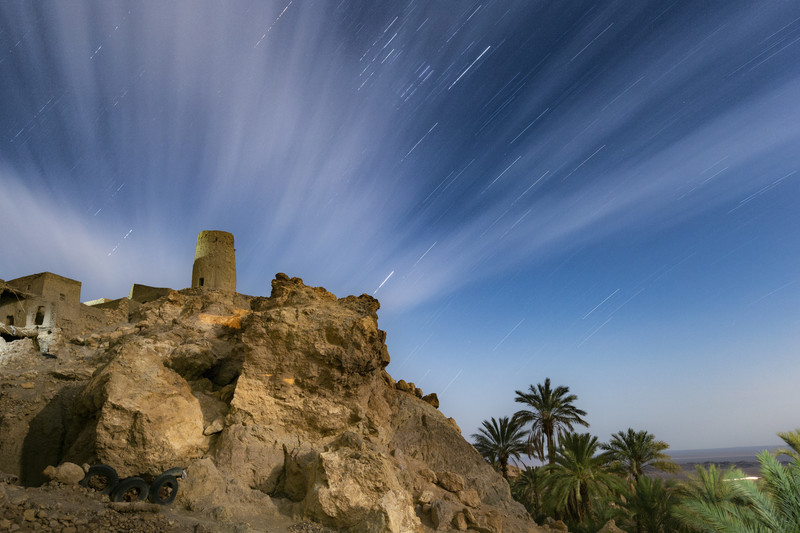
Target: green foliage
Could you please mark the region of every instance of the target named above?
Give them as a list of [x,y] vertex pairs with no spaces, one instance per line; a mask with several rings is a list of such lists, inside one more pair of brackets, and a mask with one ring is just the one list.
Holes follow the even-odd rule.
[[800,533],[800,460],[795,459],[787,466],[783,465],[766,450],[757,455],[761,466],[761,478],[757,483],[747,480],[741,471],[730,470],[718,481],[718,473],[707,472],[702,482],[691,488],[678,514],[684,523],[692,526],[695,531],[750,533]]
[[787,455],[796,460],[800,460],[800,429],[796,429],[789,432],[779,432],[777,435],[782,438],[789,448],[781,448],[775,451],[775,455]]
[[545,473],[543,467],[528,467],[521,471],[520,475],[511,482],[511,492],[515,500],[523,504],[528,512],[534,517],[540,514],[542,507],[542,490]]
[[684,525],[695,531],[710,532],[717,531],[708,523],[709,509],[719,506],[726,502],[730,503],[733,499],[731,480],[744,478],[745,474],[741,471],[732,467],[724,471],[717,466],[712,464],[707,469],[699,465],[695,465],[696,473],[679,486],[679,492],[683,499],[681,505],[675,510],[675,514]]
[[515,415],[525,423],[531,423],[530,440],[534,449],[538,449],[538,459],[544,462],[543,444],[546,440],[548,459],[548,463],[553,463],[555,456],[557,439],[565,433],[573,431],[575,424],[590,426],[582,417],[587,413],[575,407],[572,403],[577,400],[577,396],[569,393],[569,387],[559,386],[554,389],[551,388],[550,379],[546,378],[544,384],[531,385],[528,392],[515,391],[516,395],[515,401],[524,404],[530,408],[518,411]]
[[642,475],[634,481],[633,485],[625,492],[621,505],[626,511],[629,517],[628,522],[634,526],[636,531],[644,533],[664,533],[677,531],[681,527],[681,523],[673,513],[679,502],[679,495],[676,489],[676,485],[672,480],[667,481]]
[[475,439],[474,446],[478,452],[492,464],[499,467],[503,476],[508,480],[508,463],[511,458],[517,459],[528,450],[525,430],[522,421],[515,417],[503,417],[498,420],[492,417],[490,421],[484,420],[478,433],[471,435]]
[[625,432],[621,431],[613,435],[607,444],[602,444],[601,448],[606,451],[606,455],[611,462],[613,467],[619,469],[635,482],[643,475],[643,470],[647,465],[665,472],[680,472],[680,467],[672,461],[668,455],[662,452],[670,447],[666,442],[656,440],[654,435],[646,431],[635,431],[630,428]]
[[621,519],[628,530],[643,533],[687,532],[696,533],[800,533],[800,429],[778,434],[788,446],[777,451],[775,455],[788,455],[792,460],[789,465],[783,465],[765,450],[758,457],[761,467],[761,479],[755,483],[738,470],[730,469],[723,471],[713,464],[708,469],[697,466],[696,474],[681,484],[644,475],[644,468],[651,467],[666,472],[676,472],[680,469],[665,452],[670,446],[648,432],[630,429],[613,434],[608,443],[599,445],[596,437],[586,433],[573,433],[575,425],[590,426],[583,418],[587,413],[573,406],[577,398],[565,385],[552,388],[547,377],[543,384],[531,385],[527,392],[517,391],[515,401],[527,406],[512,416],[486,421],[474,436],[476,449],[508,478],[508,461],[526,454],[544,461],[546,452],[548,464],[542,467],[527,468],[510,484],[513,496],[534,516],[546,515],[564,519],[575,533],[592,533],[612,518]]
[[614,491],[621,489],[621,480],[607,470],[605,458],[597,454],[599,447],[597,437],[588,434],[565,433],[561,440],[562,446],[557,450],[553,462],[546,467],[547,475],[544,481],[545,499],[549,507],[562,516],[576,522],[580,522],[591,516],[594,505],[599,501],[607,501]]

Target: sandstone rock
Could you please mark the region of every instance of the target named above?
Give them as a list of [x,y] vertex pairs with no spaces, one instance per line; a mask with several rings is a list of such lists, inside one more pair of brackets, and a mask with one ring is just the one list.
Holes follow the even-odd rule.
[[23,382],[20,386],[21,388],[26,389],[33,389],[35,386],[36,385],[32,382]]
[[436,500],[431,505],[431,518],[436,530],[444,529],[449,526],[456,511],[450,503],[442,500]]
[[43,472],[46,477],[64,484],[72,485],[76,485],[85,477],[85,473],[82,467],[76,464],[69,462],[65,462],[57,467],[49,466]]
[[464,490],[465,486],[465,482],[463,476],[453,472],[445,471],[436,472],[436,477],[437,477],[439,486],[451,492],[456,492]]
[[224,427],[224,420],[221,418],[217,418],[209,425],[203,430],[203,435],[210,435],[218,433],[222,431]]
[[303,502],[306,512],[321,522],[331,527],[361,531],[403,532],[416,530],[421,524],[415,513],[413,504],[407,492],[403,490],[388,459],[369,449],[357,450],[347,447],[321,453],[314,479],[310,481],[311,490]]
[[436,484],[438,480],[435,472],[428,468],[424,468],[419,471],[420,478],[421,477],[429,483]]
[[202,511],[214,508],[220,503],[219,496],[226,486],[226,482],[210,458],[204,458],[186,467],[187,477],[181,483],[177,498],[187,509],[194,511]]
[[145,473],[157,474],[177,464],[186,463],[206,452],[208,442],[203,433],[203,416],[198,400],[193,396],[190,386],[182,377],[162,364],[163,348],[141,339],[123,345],[121,351],[109,364],[94,375],[83,392],[81,400],[86,411],[97,415],[94,439],[98,458],[104,463],[114,465],[121,476]]
[[462,511],[468,523],[468,524],[472,524],[476,523],[476,519],[471,509],[469,508],[464,508]]
[[[65,391],[48,404],[38,423],[44,428],[61,428],[43,435],[50,441],[63,444],[51,462],[101,462],[113,465],[121,475],[156,473],[175,466],[185,467],[189,475],[181,484],[176,503],[211,519],[215,515],[233,527],[252,516],[277,513],[276,502],[285,514],[313,520],[335,529],[364,532],[426,532],[419,517],[435,519],[442,530],[463,530],[464,524],[476,531],[536,531],[536,526],[510,494],[508,485],[461,435],[456,423],[438,411],[436,394],[424,395],[414,384],[393,380],[385,370],[389,362],[384,333],[377,326],[378,301],[367,295],[338,298],[320,287],[308,287],[299,279],[280,274],[274,279],[270,298],[247,297],[223,291],[191,289],[176,291],[129,311],[131,326],[83,333],[84,344],[68,346],[81,359],[75,363],[59,354],[58,375],[47,369],[29,378],[37,391],[37,413],[46,394],[54,395],[43,378],[61,380]],[[0,449],[13,451],[8,458],[0,457],[0,469],[18,468],[20,451],[6,443],[24,441],[30,417],[9,412],[0,423]],[[32,393],[16,388],[3,393],[28,397]],[[42,357],[31,347],[31,360]],[[67,527],[79,527],[74,520]]]
[[624,533],[624,531],[617,526],[614,519],[610,519],[597,533]]
[[459,531],[466,531],[468,528],[468,523],[465,514],[462,512],[457,512],[453,519],[452,524],[455,529]]
[[556,520],[550,524],[550,528],[554,531],[558,531],[566,533],[568,532],[568,526],[561,520]]
[[457,496],[460,502],[470,507],[476,508],[480,506],[481,502],[479,495],[475,489],[466,489],[457,492]]
[[1,509],[8,499],[8,496],[5,487],[2,485],[0,485],[0,507]]
[[439,401],[438,397],[436,393],[431,393],[422,397],[422,400],[428,403],[433,406],[433,407],[438,409],[440,404]]
[[480,533],[501,533],[503,530],[503,518],[498,512],[491,510],[489,511],[475,511],[473,514],[473,519],[470,523],[470,528]]
[[448,422],[454,427],[459,434],[461,434],[461,430],[454,418],[450,417],[449,419],[448,417]]

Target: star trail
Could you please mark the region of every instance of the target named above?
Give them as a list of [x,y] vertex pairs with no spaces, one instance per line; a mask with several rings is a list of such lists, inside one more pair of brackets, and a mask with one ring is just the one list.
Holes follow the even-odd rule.
[[285,272],[340,295],[374,293],[381,301],[380,326],[388,331],[392,375],[440,395],[441,409],[471,435],[482,420],[514,412],[513,391],[548,378],[571,387],[600,440],[628,427],[646,429],[678,449],[775,443],[775,432],[797,428],[800,323],[800,4],[779,1],[675,2],[339,1],[226,2],[86,1],[47,3],[12,0],[0,4],[0,225],[3,230],[0,275],[4,280],[47,270],[83,281],[83,300],[125,296],[133,283],[182,288],[189,284],[196,234],[207,228],[233,232],[236,239],[239,292],[265,296],[275,272]]

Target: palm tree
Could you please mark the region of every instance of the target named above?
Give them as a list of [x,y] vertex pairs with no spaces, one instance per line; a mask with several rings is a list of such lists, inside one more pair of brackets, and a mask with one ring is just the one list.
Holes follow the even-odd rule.
[[562,436],[561,442],[562,446],[558,449],[553,462],[546,467],[548,475],[545,480],[547,497],[554,510],[578,522],[582,522],[591,514],[594,501],[607,495],[614,490],[621,490],[619,478],[606,470],[606,458],[597,454],[599,447],[597,437],[586,433],[579,434],[567,433]]
[[511,492],[515,500],[523,504],[531,516],[535,517],[541,511],[542,498],[541,489],[544,472],[544,467],[527,467],[511,484]]
[[625,432],[621,431],[613,435],[608,443],[600,445],[613,465],[624,471],[628,479],[632,479],[634,483],[642,476],[644,467],[650,466],[665,472],[680,472],[680,467],[666,454],[662,452],[670,447],[666,442],[656,440],[654,435],[646,431],[636,432],[630,428]]
[[745,473],[731,466],[724,471],[712,463],[707,469],[700,465],[695,465],[696,473],[679,486],[678,490],[683,500],[680,506],[675,510],[675,514],[684,525],[695,531],[712,533],[716,531],[705,517],[712,516],[716,513],[715,509],[731,504],[733,497],[731,489],[733,480],[745,477]]
[[[575,407],[572,403],[577,400],[577,396],[569,393],[569,387],[561,386],[551,389],[550,379],[546,378],[544,384],[531,385],[528,392],[515,391],[516,395],[515,401],[528,406],[532,409],[519,411],[514,415],[519,418],[525,423],[532,423],[530,431],[532,440],[544,438],[547,444],[548,463],[552,464],[555,456],[557,437],[568,431],[573,431],[575,423],[588,427],[590,425],[581,417],[586,416],[586,412]],[[540,451],[540,460],[545,460]]]
[[681,523],[677,518],[674,512],[679,501],[679,496],[675,484],[672,480],[665,481],[657,478],[651,478],[647,476],[637,478],[631,487],[624,494],[622,505],[632,520],[637,532],[661,533],[678,531],[681,527]]
[[474,446],[481,455],[494,465],[495,464],[499,467],[504,478],[508,479],[508,461],[512,458],[519,459],[519,456],[527,452],[528,448],[525,431],[522,423],[517,417],[503,417],[496,421],[492,416],[490,421],[484,420],[478,433],[471,435],[475,441]]
[[778,436],[782,438],[789,448],[782,448],[775,451],[774,454],[776,457],[780,455],[787,455],[793,459],[800,460],[800,429],[796,429],[788,432],[779,432]]
[[795,459],[787,466],[783,465],[766,450],[757,455],[761,466],[761,479],[757,484],[744,478],[744,474],[739,471],[730,471],[722,498],[708,498],[703,494],[696,498],[686,500],[682,506],[680,517],[700,531],[715,532],[719,531],[743,533],[800,533],[800,460]]

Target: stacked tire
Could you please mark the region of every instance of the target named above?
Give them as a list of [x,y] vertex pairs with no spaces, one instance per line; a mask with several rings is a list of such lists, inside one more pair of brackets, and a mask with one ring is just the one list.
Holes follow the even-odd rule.
[[186,474],[179,468],[169,470],[156,477],[150,485],[141,477],[135,476],[126,478],[120,481],[115,469],[109,465],[99,464],[90,467],[80,485],[109,495],[112,502],[133,502],[149,500],[153,503],[160,505],[167,505],[173,502],[178,492],[178,480]]

